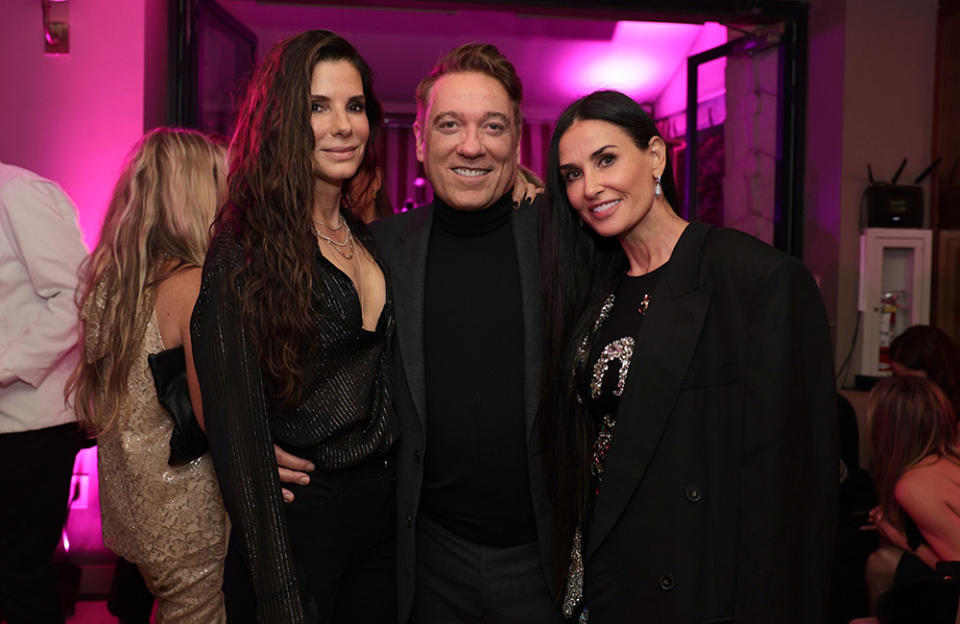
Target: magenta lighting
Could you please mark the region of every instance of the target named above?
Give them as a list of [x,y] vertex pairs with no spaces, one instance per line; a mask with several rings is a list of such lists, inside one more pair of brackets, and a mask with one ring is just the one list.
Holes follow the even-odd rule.
[[[727,42],[726,28],[711,21],[702,25],[649,22],[619,21],[611,39],[602,41],[581,41],[569,44],[567,53],[555,65],[554,84],[563,93],[572,98],[600,89],[609,88],[622,91],[641,102],[654,102],[672,92],[670,88],[675,82],[684,87],[677,97],[680,110],[685,107],[686,57]],[[723,67],[719,66],[715,69],[719,74],[716,78],[723,84]],[[668,109],[675,108],[674,103],[665,103]]]
[[663,73],[658,65],[656,59],[644,54],[631,53],[627,50],[618,50],[611,53],[607,53],[592,60],[584,66],[579,75],[579,82],[587,92],[603,88],[608,88],[623,91],[629,93],[635,93],[645,85],[658,80],[658,73]]

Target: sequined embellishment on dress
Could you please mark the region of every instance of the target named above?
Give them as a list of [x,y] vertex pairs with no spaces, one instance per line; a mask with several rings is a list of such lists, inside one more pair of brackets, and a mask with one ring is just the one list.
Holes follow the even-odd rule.
[[615,360],[619,361],[619,369],[616,387],[611,393],[615,396],[622,396],[634,349],[635,341],[633,337],[623,337],[612,342],[605,346],[593,368],[593,375],[591,381],[591,398],[596,399],[600,397],[603,378],[609,367],[610,362]]
[[[571,384],[576,385],[576,374],[577,369],[585,365],[588,355],[587,351],[592,334],[595,334],[606,319],[613,308],[615,300],[615,294],[610,294],[605,301],[595,322],[591,333],[585,334],[578,348],[577,355],[577,365],[571,373]],[[578,388],[576,391],[576,399],[579,404],[585,403]]]
[[645,316],[650,302],[650,298],[649,294],[644,294],[644,295],[638,307],[638,311],[641,315]]
[[602,417],[598,434],[592,448],[593,452],[591,471],[595,481],[595,495],[599,495],[600,484],[603,478],[604,469],[606,458],[612,442],[613,432],[616,422],[612,415],[608,414]]
[[[582,529],[578,526],[574,535],[562,606],[562,615],[565,620],[572,621],[575,617],[578,624],[589,624],[589,609],[583,606],[583,592],[584,570],[582,551]],[[603,377],[608,371],[610,362],[618,360],[619,367],[616,387],[612,391],[613,396],[622,396],[635,346],[635,338],[625,337],[614,341],[605,346],[593,368],[593,374],[590,381],[591,399],[600,398]],[[606,414],[601,419],[599,430],[592,447],[591,473],[594,479],[594,495],[598,495],[608,453],[611,447],[616,420],[614,415]],[[615,294],[610,294],[605,301],[594,324],[592,332],[587,334],[580,343],[577,354],[577,362],[580,368],[587,362],[590,341],[610,314],[614,306]],[[650,295],[645,293],[636,311],[645,316],[651,300]],[[576,396],[579,404],[584,403],[578,389]],[[576,368],[570,382],[576,384]]]
[[581,530],[578,526],[575,532],[571,552],[571,559],[567,579],[562,608],[563,617],[567,620],[572,618],[582,598],[584,567],[582,557],[582,539]]
[[584,336],[579,346],[577,354],[578,363],[582,365],[586,361],[587,355],[587,349],[591,338],[591,334],[595,334],[603,323],[608,317],[614,306],[615,298],[615,294],[610,294],[605,301],[593,326],[591,333]]

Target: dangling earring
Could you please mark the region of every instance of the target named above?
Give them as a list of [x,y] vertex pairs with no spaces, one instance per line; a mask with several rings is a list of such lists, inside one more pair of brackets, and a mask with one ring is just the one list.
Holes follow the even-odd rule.
[[655,183],[654,194],[655,198],[659,199],[662,195],[661,176],[657,175],[659,176],[655,176],[656,184]]

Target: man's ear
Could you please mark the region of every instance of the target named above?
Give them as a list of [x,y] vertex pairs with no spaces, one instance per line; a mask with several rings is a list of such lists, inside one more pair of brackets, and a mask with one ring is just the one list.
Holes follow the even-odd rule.
[[420,120],[414,121],[413,127],[415,138],[416,155],[417,159],[420,163],[424,163],[424,134]]

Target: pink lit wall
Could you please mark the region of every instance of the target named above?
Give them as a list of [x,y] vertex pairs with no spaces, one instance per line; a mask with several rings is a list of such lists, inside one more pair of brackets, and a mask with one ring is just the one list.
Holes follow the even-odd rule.
[[[125,155],[144,130],[146,6],[154,0],[71,0],[70,5],[70,55],[45,56],[40,0],[0,0],[0,129],[0,161],[28,168],[59,183],[77,204],[81,226],[88,246],[95,245],[111,191]],[[72,492],[74,499],[66,531],[70,560],[83,567],[81,593],[103,593],[109,588],[113,557],[101,543],[95,449],[89,449],[78,455]]]
[[81,226],[89,246],[95,243],[111,190],[127,150],[141,136],[144,125],[144,78],[145,0],[71,0],[70,5],[70,54],[63,57],[45,56],[40,0],[3,0],[0,23],[0,136],[0,161],[28,168],[59,183],[78,205]]
[[[866,166],[869,161],[877,178],[889,180],[902,157],[910,159],[902,179],[912,179],[932,158],[933,97],[937,12],[938,0],[916,0],[907,4],[899,0],[812,0],[811,9],[805,188],[805,257],[815,274],[820,275],[825,302],[835,330],[836,362],[842,362],[851,347],[856,327],[859,272],[858,238],[859,234],[858,210],[861,194],[868,182]],[[858,349],[854,349],[851,371],[859,370]],[[928,182],[924,182],[925,197],[929,198]]]
[[[817,0],[811,4],[809,35],[809,67],[806,152],[804,193],[805,199],[804,257],[807,265],[820,282],[822,295],[832,324],[835,330],[836,362],[842,364],[853,327],[847,313],[838,314],[839,278],[838,268],[841,209],[843,122],[842,118],[844,73],[845,3]],[[856,292],[857,284],[848,277],[844,286]],[[854,269],[848,265],[847,274]]]

